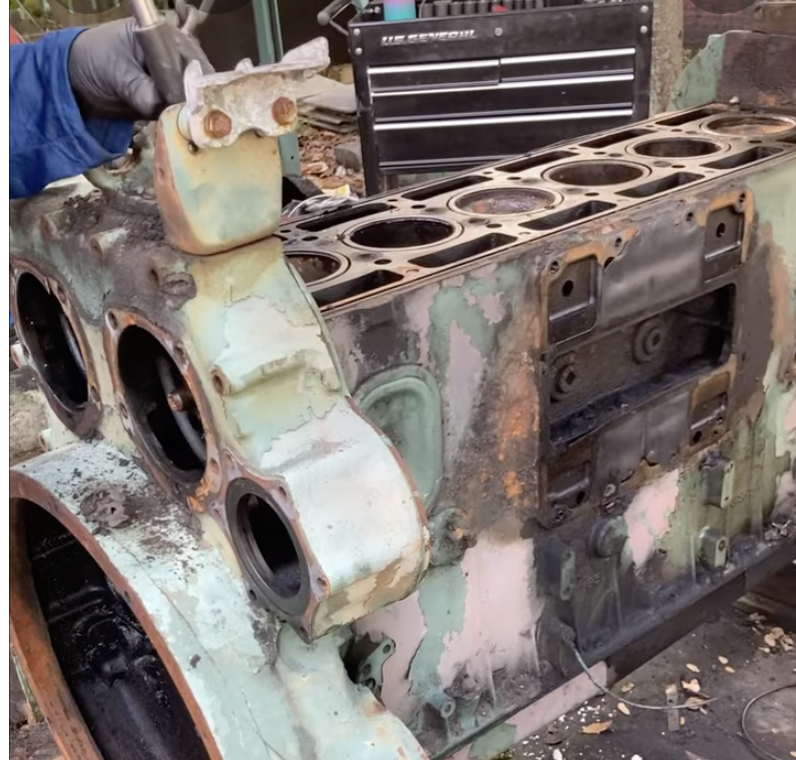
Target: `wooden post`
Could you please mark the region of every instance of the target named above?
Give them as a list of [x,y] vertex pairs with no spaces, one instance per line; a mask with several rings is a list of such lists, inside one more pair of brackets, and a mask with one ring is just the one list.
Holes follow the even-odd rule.
[[657,115],[665,110],[674,92],[675,86],[683,67],[683,0],[652,0],[654,11],[651,83],[650,92],[650,115]]

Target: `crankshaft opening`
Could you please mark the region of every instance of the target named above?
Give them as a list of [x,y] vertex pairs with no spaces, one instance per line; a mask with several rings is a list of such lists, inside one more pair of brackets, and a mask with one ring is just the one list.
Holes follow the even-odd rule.
[[710,140],[695,138],[666,138],[654,140],[644,141],[634,146],[633,152],[642,156],[660,158],[692,158],[710,155],[721,150],[721,145]]
[[227,495],[228,521],[234,546],[249,579],[253,598],[270,603],[286,614],[300,614],[306,606],[308,598],[308,572],[307,563],[291,524],[278,508],[272,497],[256,483],[245,479],[239,479],[230,484]]
[[379,221],[363,225],[350,234],[350,240],[355,245],[379,250],[388,249],[414,248],[432,245],[443,241],[451,237],[456,229],[450,223],[440,220],[420,218],[398,218]]
[[164,469],[171,478],[187,484],[194,484],[202,478],[206,462],[205,432],[198,406],[186,379],[167,350],[151,333],[137,326],[129,326],[120,336],[118,346],[118,366],[127,405],[127,411],[154,463]]
[[622,184],[639,179],[646,173],[643,167],[629,163],[614,161],[579,161],[552,168],[546,175],[546,179],[563,184],[577,186],[601,186]]
[[23,342],[30,353],[30,359],[57,400],[69,411],[77,412],[89,401],[89,391],[85,359],[71,323],[58,298],[52,293],[32,274],[23,273],[18,280],[16,290],[16,301],[18,320],[17,327]]
[[336,257],[323,253],[299,252],[286,254],[288,261],[296,271],[303,282],[307,284],[318,283],[340,272],[343,266],[342,262]]
[[710,120],[704,126],[705,130],[718,134],[749,137],[778,135],[796,129],[796,119],[787,116],[750,114],[739,114],[727,116],[720,116]]
[[17,560],[12,553],[11,595],[23,604],[38,608],[24,613],[24,619],[42,620],[41,628],[27,629],[19,639],[27,661],[33,663],[31,676],[54,728],[68,742],[80,729],[71,715],[63,719],[63,700],[48,665],[41,660],[55,659],[87,730],[105,760],[150,760],[154,759],[205,760],[209,758],[189,710],[148,635],[126,601],[82,544],[51,514],[31,501],[11,500],[12,513],[18,514],[20,548]]
[[462,195],[453,201],[454,208],[464,213],[485,216],[502,216],[528,214],[550,208],[556,205],[557,199],[553,193],[544,190],[522,187],[505,187],[472,191]]

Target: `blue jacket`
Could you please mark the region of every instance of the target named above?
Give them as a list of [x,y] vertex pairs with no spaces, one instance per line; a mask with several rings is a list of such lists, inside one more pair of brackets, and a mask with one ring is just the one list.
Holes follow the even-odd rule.
[[34,43],[13,45],[10,50],[10,198],[16,199],[34,195],[51,182],[75,176],[124,154],[130,144],[133,133],[133,123],[125,120],[98,118],[84,119],[75,100],[68,74],[68,58],[72,42],[83,29],[67,29],[46,35]]

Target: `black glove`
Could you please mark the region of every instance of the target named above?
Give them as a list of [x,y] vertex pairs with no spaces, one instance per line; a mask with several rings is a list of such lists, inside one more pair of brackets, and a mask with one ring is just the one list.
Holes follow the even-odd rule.
[[162,102],[155,85],[146,70],[144,53],[135,36],[136,23],[133,18],[105,23],[87,30],[77,36],[71,47],[68,64],[69,77],[78,103],[85,116],[97,116],[127,118],[133,120],[157,118],[166,104]]

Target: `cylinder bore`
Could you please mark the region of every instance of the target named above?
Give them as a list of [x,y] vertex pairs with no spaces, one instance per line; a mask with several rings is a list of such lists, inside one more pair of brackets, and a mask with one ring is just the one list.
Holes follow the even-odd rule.
[[172,479],[180,483],[191,484],[197,483],[203,475],[207,458],[204,426],[198,406],[186,379],[165,347],[149,331],[137,326],[129,326],[122,333],[118,342],[118,366],[128,414],[153,464],[161,469]]
[[[71,757],[97,758],[85,734],[89,734],[104,760],[207,760],[209,756],[190,713],[162,660],[138,619],[100,566],[72,533],[46,510],[29,500],[11,499],[11,510],[16,542],[11,558],[10,585],[12,623],[15,627],[20,653],[32,669],[29,675],[54,731],[61,736]],[[64,692],[70,693],[82,721],[77,721]]]
[[649,140],[638,143],[632,147],[632,152],[646,157],[679,159],[706,156],[716,153],[722,149],[721,145],[711,140],[700,138],[663,138],[654,140]]
[[783,134],[796,128],[796,119],[789,116],[781,116],[773,114],[734,114],[730,116],[717,116],[705,122],[702,129],[720,135],[730,135],[744,137],[766,137]]
[[85,360],[72,325],[58,298],[45,287],[36,276],[24,272],[18,279],[16,287],[16,307],[18,318],[16,327],[25,346],[30,354],[30,360],[46,384],[51,393],[64,408],[73,413],[79,413],[89,401],[89,387]]
[[734,114],[736,115],[720,116],[711,119],[704,124],[704,129],[715,134],[750,137],[779,135],[796,129],[796,119],[782,115],[746,114]]
[[284,613],[291,615],[300,615],[307,606],[309,598],[309,579],[307,563],[294,530],[271,496],[259,485],[246,479],[237,479],[230,484],[227,495],[227,517],[233,544],[249,579],[253,599],[267,603]]
[[553,207],[559,200],[556,195],[549,191],[526,187],[501,187],[488,189],[477,190],[465,193],[452,201],[452,205],[456,210],[470,215],[493,216],[526,215]]
[[294,268],[305,284],[313,284],[323,281],[343,271],[343,263],[340,258],[329,254],[317,252],[286,252],[287,260]]
[[453,236],[455,231],[454,226],[446,221],[430,218],[401,217],[394,219],[387,219],[362,225],[351,233],[349,237],[352,244],[365,248],[380,250],[389,249],[416,248],[427,246],[439,243]]
[[582,186],[602,186],[624,184],[639,179],[647,173],[644,167],[627,162],[608,160],[595,160],[593,161],[582,161],[566,163],[555,167],[546,172],[545,178],[565,185]]

